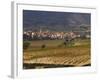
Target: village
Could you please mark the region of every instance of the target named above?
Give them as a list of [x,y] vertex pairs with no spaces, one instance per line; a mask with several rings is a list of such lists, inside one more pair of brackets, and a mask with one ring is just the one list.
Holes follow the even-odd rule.
[[88,31],[75,31],[63,32],[49,31],[50,30],[42,31],[40,28],[40,31],[34,31],[36,32],[30,31],[24,31],[23,34],[23,39],[26,40],[57,40],[55,39],[59,40],[68,39],[83,38],[88,38],[86,39],[90,38],[90,31],[86,30]]

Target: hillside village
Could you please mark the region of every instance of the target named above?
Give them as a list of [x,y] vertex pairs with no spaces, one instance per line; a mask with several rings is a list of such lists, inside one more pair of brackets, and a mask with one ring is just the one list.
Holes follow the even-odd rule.
[[85,31],[76,31],[62,32],[53,32],[48,30],[44,31],[43,32],[40,28],[40,31],[35,31],[37,32],[31,31],[24,31],[23,34],[23,40],[54,40],[59,39],[57,40],[69,39],[82,38],[90,38],[90,31],[89,30]]

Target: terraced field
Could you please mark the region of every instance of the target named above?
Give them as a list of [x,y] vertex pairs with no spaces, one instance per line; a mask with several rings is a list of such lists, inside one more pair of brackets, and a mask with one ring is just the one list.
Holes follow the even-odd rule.
[[[90,40],[86,40],[88,39],[84,40],[78,40],[74,41],[72,45],[68,45],[71,43],[65,45],[63,44],[63,40],[51,40],[35,41],[30,41],[30,45],[27,49],[23,51],[23,67],[24,69],[28,69],[33,68],[31,69],[38,68],[45,68],[60,67],[71,67],[75,66],[73,67],[78,66],[89,66],[91,65],[91,61],[90,46]],[[45,47],[41,47],[41,46],[45,44]]]

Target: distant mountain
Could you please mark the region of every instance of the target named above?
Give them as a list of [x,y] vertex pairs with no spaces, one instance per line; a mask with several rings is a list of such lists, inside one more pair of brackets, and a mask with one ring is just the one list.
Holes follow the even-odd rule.
[[63,12],[59,12],[43,11],[35,11],[27,10],[23,10],[23,26],[24,30],[34,30],[32,31],[36,30],[40,30],[40,29],[44,30],[59,31],[65,31],[76,30],[80,30],[80,25],[84,25],[88,27],[90,27],[91,21],[90,23],[91,17],[92,16],[88,13],[79,13]]

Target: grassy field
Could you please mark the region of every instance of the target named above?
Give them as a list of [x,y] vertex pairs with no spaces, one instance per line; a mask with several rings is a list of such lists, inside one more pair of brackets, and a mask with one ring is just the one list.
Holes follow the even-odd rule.
[[24,69],[37,68],[42,68],[49,67],[47,68],[54,67],[60,67],[75,66],[82,66],[89,65],[91,64],[90,49],[90,40],[88,39],[82,39],[84,40],[79,39],[74,41],[73,41],[69,43],[64,44],[64,41],[62,40],[44,40],[32,41],[28,41],[30,44],[28,48],[23,51],[23,67]]

